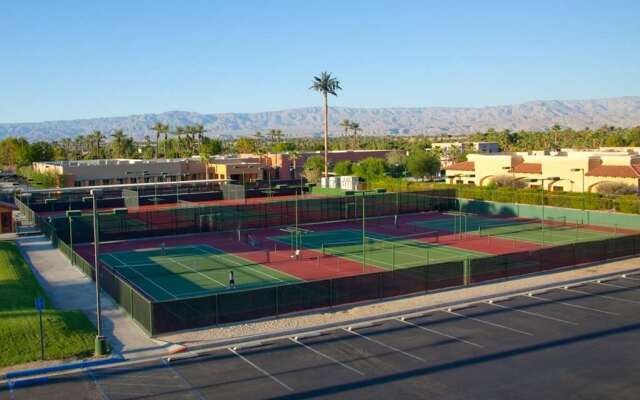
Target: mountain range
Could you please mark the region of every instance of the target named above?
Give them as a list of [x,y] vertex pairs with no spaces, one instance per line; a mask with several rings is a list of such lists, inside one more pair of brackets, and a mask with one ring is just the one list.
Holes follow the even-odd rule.
[[[342,129],[339,125],[341,120],[346,119],[359,122],[363,135],[453,135],[466,134],[493,128],[497,130],[545,130],[556,124],[574,129],[597,128],[604,125],[626,127],[640,125],[640,96],[630,96],[604,99],[578,100],[556,100],[534,101],[511,105],[492,106],[475,108],[467,107],[378,108],[330,107],[330,130],[332,135],[342,135]],[[287,110],[252,113],[224,113],[206,114],[181,111],[113,117],[24,123],[0,123],[0,138],[8,136],[20,136],[32,140],[53,140],[85,134],[99,129],[106,134],[120,128],[137,139],[155,135],[149,128],[159,121],[173,127],[179,125],[204,124],[208,136],[228,138],[273,129],[281,129],[287,136],[318,136],[322,134],[322,107],[308,107]]]

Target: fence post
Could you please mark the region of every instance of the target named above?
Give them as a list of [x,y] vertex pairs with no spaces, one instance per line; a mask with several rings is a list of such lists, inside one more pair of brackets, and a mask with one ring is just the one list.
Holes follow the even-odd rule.
[[470,257],[468,256],[464,259],[463,264],[463,285],[467,287],[470,283]]

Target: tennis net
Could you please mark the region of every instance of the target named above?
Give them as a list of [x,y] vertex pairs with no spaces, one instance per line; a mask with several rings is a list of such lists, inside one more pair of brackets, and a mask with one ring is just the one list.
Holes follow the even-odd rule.
[[515,221],[511,223],[496,225],[479,226],[478,232],[480,236],[493,236],[531,231],[551,230],[558,229],[563,229],[567,227],[566,217],[554,217],[543,220],[521,222],[523,221]]
[[178,204],[177,202],[179,208],[196,208],[201,206],[200,204],[195,202],[184,200],[178,200]]
[[439,240],[439,231],[433,231],[397,237],[387,237],[383,238],[370,236],[365,236],[364,240],[351,240],[328,242],[323,242],[321,246],[323,256],[330,255],[337,256],[353,254],[362,254],[364,245],[364,250],[368,252],[383,251],[396,251],[404,248],[408,251],[412,251],[429,246],[429,243],[437,243]]

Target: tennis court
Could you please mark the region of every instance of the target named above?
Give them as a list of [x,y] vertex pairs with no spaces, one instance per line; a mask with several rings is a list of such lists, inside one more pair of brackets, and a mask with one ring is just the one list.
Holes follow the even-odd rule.
[[[255,262],[225,252],[210,245],[198,244],[198,245],[143,249],[132,251],[109,252],[101,255],[101,262],[124,277],[156,301],[172,300],[216,293],[237,291],[285,284],[301,281],[299,279]],[[235,288],[229,288],[229,271],[235,272]]]
[[497,237],[510,240],[529,242],[540,244],[559,245],[611,238],[617,236],[617,232],[591,229],[580,223],[569,221],[565,218],[547,218],[544,222],[539,220],[506,219],[502,218],[490,218],[469,214],[452,214],[446,217],[422,221],[410,222],[414,227],[422,229],[433,229],[458,233],[463,232],[476,234],[486,237]]
[[[408,268],[451,261],[465,260],[469,258],[484,257],[486,253],[470,251],[438,244],[438,232],[424,232],[419,234],[406,236],[395,236],[368,231],[363,239],[362,231],[354,229],[340,229],[328,231],[312,232],[300,236],[301,247],[321,252],[324,257],[341,257],[379,267],[388,270]],[[285,244],[290,244],[290,237],[286,235],[269,237],[273,240]]]

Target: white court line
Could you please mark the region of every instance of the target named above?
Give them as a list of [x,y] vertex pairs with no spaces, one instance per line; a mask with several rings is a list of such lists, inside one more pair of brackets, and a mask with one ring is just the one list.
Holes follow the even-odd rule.
[[439,335],[467,344],[480,348],[484,348],[484,346],[452,335],[446,334],[442,332],[429,328],[413,323],[409,321],[397,319],[398,321],[409,325],[423,330],[431,333]]
[[427,361],[420,357],[404,351],[402,350],[369,337],[359,333],[352,330],[344,329],[343,327],[343,330],[347,332],[358,336],[364,339],[372,342],[389,349],[395,351],[422,362],[424,362]]
[[587,310],[615,316],[620,316],[621,314],[616,313],[585,306],[583,306],[566,302],[547,298],[536,295],[520,295],[526,298],[531,298],[547,302],[556,303],[567,306],[575,308]]
[[453,315],[465,318],[485,324],[518,333],[523,334],[529,336],[534,336],[533,334],[525,331],[520,330],[499,324],[488,321],[474,317],[469,316],[452,311],[444,311],[446,312]]
[[318,355],[327,359],[342,366],[343,367],[362,376],[366,375],[361,371],[348,365],[341,362],[335,359],[330,356],[323,353],[305,344],[300,341],[293,338],[289,338],[291,341],[302,346]]
[[190,392],[194,392],[200,400],[206,400],[205,396],[196,388],[190,383],[186,380],[186,379],[179,371],[175,369],[164,359],[163,358],[162,362],[168,369],[174,373],[174,375],[178,377],[183,383]]
[[85,370],[92,380],[94,384],[98,390],[100,394],[100,397],[104,400],[110,400],[110,398],[103,389],[102,387],[94,375],[90,368],[86,368]]
[[510,310],[546,319],[567,324],[574,325],[579,325],[578,323],[557,318],[542,314],[534,312],[523,310],[518,309],[511,307],[506,306],[499,304],[486,302],[484,303],[488,305]]
[[157,287],[174,298],[177,299],[178,297],[168,290],[156,283],[156,282],[145,275],[137,271],[133,268],[128,267],[128,266],[119,259],[113,255],[111,254],[106,254],[108,255],[115,259],[123,265],[120,266],[115,268],[126,268],[137,274],[144,279],[145,279],[155,286]]
[[640,279],[638,278],[627,276],[626,276],[622,279],[628,279],[634,281],[640,281]]
[[203,273],[202,272],[192,268],[185,264],[176,260],[171,257],[166,258],[170,261],[175,263],[179,265],[208,279],[213,282],[217,283],[219,285],[224,288],[227,286],[217,280]]
[[631,290],[638,289],[637,287],[630,287],[612,284],[608,282],[595,282],[595,283],[600,285],[618,288]]
[[268,372],[252,362],[245,357],[240,354],[236,351],[230,348],[227,349],[234,354],[253,367],[264,375],[271,379],[289,391],[295,391],[292,388]]
[[[219,256],[224,257],[223,259],[229,261],[233,263],[237,266],[241,268],[246,268],[275,280],[282,282],[286,282],[284,280],[260,270],[254,268],[249,265],[243,265],[234,259],[239,257],[232,254],[223,252],[217,253],[211,252],[196,246],[193,247],[197,249],[206,254],[211,258],[214,258],[211,256]],[[281,274],[286,275],[298,281],[300,278],[294,276],[283,271],[277,270],[277,272]],[[271,270],[272,269],[265,265],[263,267]],[[215,248],[206,244],[205,246]]]
[[629,303],[634,304],[640,304],[640,302],[626,299],[599,294],[596,294],[569,288],[563,288],[564,290],[573,292],[578,293],[585,294],[591,296],[605,298],[611,300]]

